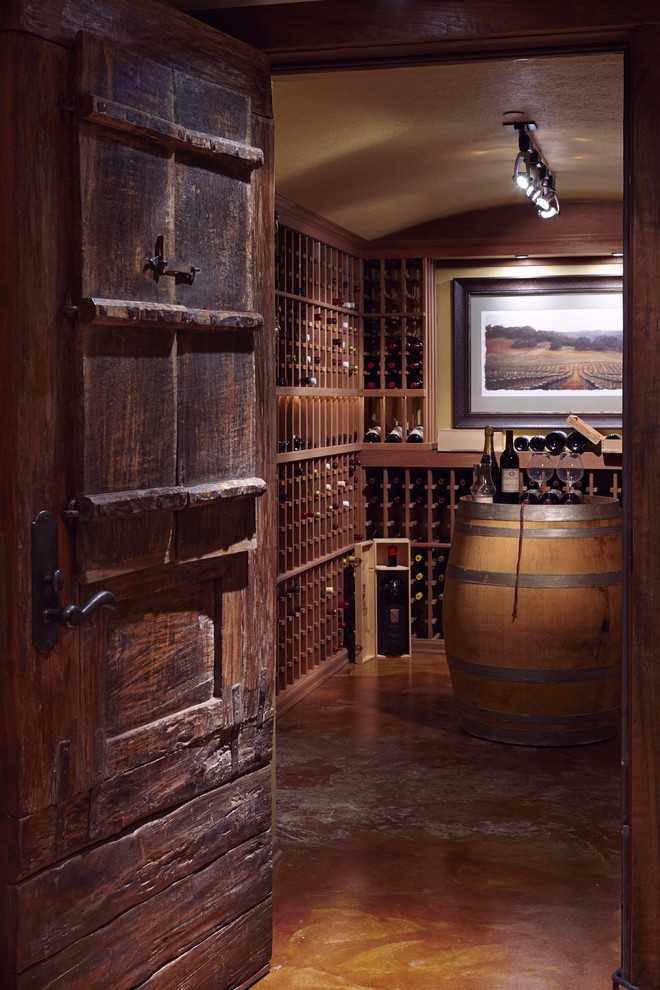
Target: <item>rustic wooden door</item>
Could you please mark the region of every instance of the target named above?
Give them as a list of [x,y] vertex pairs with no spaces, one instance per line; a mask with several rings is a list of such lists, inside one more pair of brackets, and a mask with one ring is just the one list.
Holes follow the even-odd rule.
[[5,988],[79,990],[219,990],[249,986],[269,968],[271,916],[272,532],[267,485],[272,469],[270,297],[272,293],[272,160],[269,116],[254,114],[249,87],[249,55],[213,42],[226,61],[219,70],[201,50],[201,27],[187,29],[187,18],[145,3],[130,37],[131,4],[106,4],[103,38],[97,35],[94,5],[81,2],[77,23],[26,19],[1,36],[5,122],[16,131],[16,143],[1,153],[13,200],[4,204],[3,263],[15,251],[3,384],[2,637],[2,931],[0,983]]

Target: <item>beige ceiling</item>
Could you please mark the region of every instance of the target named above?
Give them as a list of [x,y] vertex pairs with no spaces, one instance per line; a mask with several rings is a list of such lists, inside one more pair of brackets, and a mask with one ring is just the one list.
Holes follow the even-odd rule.
[[[383,237],[413,225],[455,214],[518,203],[524,198],[511,181],[518,136],[504,128],[503,119],[533,119],[539,124],[535,139],[556,177],[557,192],[564,213],[572,200],[623,200],[623,56],[609,53],[604,55],[524,59],[275,76],[273,81],[276,134],[276,186],[278,193],[370,240]],[[508,111],[520,111],[520,117],[504,117]]]
[[[525,199],[511,181],[518,137],[503,127],[506,111],[520,111],[520,117],[537,121],[536,141],[553,172],[564,219],[572,200],[623,202],[623,56],[617,52],[597,55],[478,61],[449,64],[279,75],[273,77],[276,160],[276,189],[279,194],[371,241],[424,223],[474,211],[519,204]],[[168,0],[182,10],[261,5],[274,0]]]

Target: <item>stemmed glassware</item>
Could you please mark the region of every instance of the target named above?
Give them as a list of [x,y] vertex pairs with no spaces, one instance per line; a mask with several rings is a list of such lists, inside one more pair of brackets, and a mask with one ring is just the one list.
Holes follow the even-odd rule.
[[549,482],[553,475],[555,470],[552,457],[547,452],[535,452],[530,455],[526,470],[530,479],[538,484],[540,489]]
[[584,468],[582,460],[579,454],[569,451],[565,451],[560,455],[557,467],[557,475],[566,487],[565,501],[581,500],[581,497],[574,487],[582,478],[584,474]]

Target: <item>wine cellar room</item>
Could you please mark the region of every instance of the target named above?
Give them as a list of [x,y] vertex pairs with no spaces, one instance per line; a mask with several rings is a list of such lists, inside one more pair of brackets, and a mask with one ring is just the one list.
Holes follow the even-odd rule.
[[656,990],[660,987],[659,674],[657,624],[660,524],[653,481],[660,468],[657,328],[660,324],[660,249],[656,168],[660,155],[660,8],[649,0],[543,7],[518,0],[361,0],[13,0],[0,10],[1,173],[6,177],[0,243],[6,273],[0,393],[0,966],[2,990],[498,990]]
[[[276,988],[319,985],[441,987],[561,990],[568,968],[590,990],[609,985],[620,956],[619,628],[600,634],[616,611],[620,587],[554,591],[518,601],[517,633],[511,634],[511,587],[495,598],[497,611],[467,582],[454,594],[453,621],[477,628],[474,636],[460,632],[451,657],[445,643],[449,550],[467,525],[458,511],[484,447],[484,426],[493,424],[498,462],[510,428],[517,448],[516,490],[534,486],[525,469],[538,444],[557,468],[561,452],[579,451],[584,473],[577,483],[587,500],[617,503],[613,519],[576,524],[616,530],[607,569],[620,573],[623,184],[623,55],[612,51],[591,55],[529,57],[291,72],[273,65],[276,211],[275,286],[278,524],[274,969],[264,983]],[[547,382],[526,382],[527,405],[514,390],[479,409],[473,365],[481,308],[525,313],[524,324],[550,311],[596,306],[596,328],[613,332],[615,353],[604,353],[604,370],[618,376],[610,393],[572,380],[564,393]],[[554,178],[559,215],[548,219],[512,179],[528,140]],[[516,570],[517,541],[495,538],[460,561],[487,571]],[[579,571],[602,567],[563,531],[564,559],[522,566]],[[613,454],[566,422],[569,414],[611,436]],[[594,622],[584,622],[582,658],[572,645],[580,615],[594,609]],[[444,882],[438,854],[451,872],[469,861],[463,880]],[[414,895],[416,870],[429,871],[422,904]],[[401,837],[421,843],[412,863],[400,847]],[[401,945],[400,917],[413,933],[414,949]],[[551,506],[549,525],[558,535],[563,507]],[[434,795],[423,800],[409,782],[419,778]],[[565,329],[575,315],[562,312],[551,325]],[[449,839],[440,853],[428,836],[439,832]],[[440,936],[427,911],[450,926]],[[556,472],[543,488],[563,491]],[[389,599],[391,564],[400,580]],[[542,347],[549,369],[556,371],[553,352]],[[509,918],[495,933],[492,913]],[[570,663],[571,655],[580,673],[555,670]],[[590,597],[606,595],[605,614]],[[520,800],[532,778],[538,787]]]
[[[278,715],[274,959],[283,967],[268,978],[273,988],[288,987],[313,960],[313,980],[348,977],[347,986],[423,986],[558,988],[564,984],[559,959],[590,989],[608,985],[620,955],[620,828],[619,717],[620,627],[601,636],[620,595],[621,401],[623,202],[623,56],[610,53],[324,70],[273,68],[277,224],[275,257],[277,380],[278,561],[276,707]],[[524,491],[535,483],[524,470],[538,446],[557,468],[561,453],[581,455],[579,491],[614,517],[593,525],[616,531],[607,568],[618,573],[614,589],[567,591],[568,598],[520,603],[517,635],[511,636],[511,588],[488,620],[480,611],[491,607],[462,586],[451,608],[478,632],[459,641],[457,658],[446,649],[444,616],[450,547],[467,522],[457,516],[460,497],[469,493],[491,422],[498,462],[510,428],[516,452],[515,528]],[[539,317],[539,310],[597,308],[595,327],[615,340],[600,369],[615,376],[607,385],[526,383],[527,405],[513,389],[480,409],[474,381],[480,296],[485,309],[524,312],[517,325]],[[433,880],[424,886],[425,905],[411,904],[414,869],[438,866],[429,848],[413,867],[404,866],[397,839],[436,831],[440,819],[453,839],[462,827],[478,846],[458,898]],[[548,219],[512,179],[528,137],[554,178],[559,215]],[[575,654],[570,641],[592,594],[607,596],[606,614],[585,625],[581,675],[509,668],[556,666],[551,657]],[[568,571],[599,568],[580,545],[550,566]],[[421,806],[405,784],[418,773],[438,792]],[[500,548],[490,541],[482,570],[516,569],[516,558],[495,564]],[[401,949],[395,908],[415,932],[416,950]],[[430,907],[453,922],[441,938],[421,915]],[[519,794],[530,776],[539,782],[533,816]],[[420,945],[429,955],[417,980],[408,974]],[[312,782],[328,774],[340,778],[321,799]],[[337,935],[337,931],[378,925],[380,934]],[[509,849],[519,841],[530,846],[512,868]],[[561,494],[565,486],[554,471],[542,488]],[[493,934],[492,911],[508,914],[510,921]],[[585,806],[584,816],[557,814],[558,806]],[[388,599],[391,564],[402,580]],[[493,774],[499,798],[494,802],[483,774]],[[472,952],[446,955],[464,937]],[[549,525],[557,532],[561,510],[552,506]],[[570,834],[576,840],[567,856],[557,851]],[[563,330],[576,313],[549,319]],[[551,372],[557,373],[552,350],[542,348]],[[498,975],[502,958],[517,975]],[[485,665],[501,665],[492,683]],[[584,433],[566,421],[577,413]],[[346,840],[346,814],[356,833]],[[384,800],[395,802],[382,821]],[[474,802],[475,786],[489,796]],[[368,976],[361,954],[371,952]]]

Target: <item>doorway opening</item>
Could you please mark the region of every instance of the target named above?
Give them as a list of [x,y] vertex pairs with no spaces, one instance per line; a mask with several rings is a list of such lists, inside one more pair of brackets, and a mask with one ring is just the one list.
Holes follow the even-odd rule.
[[[452,426],[449,282],[462,274],[493,277],[514,271],[522,277],[562,274],[619,274],[608,252],[579,251],[579,229],[569,230],[572,247],[546,248],[524,264],[496,256],[480,256],[474,245],[500,216],[498,183],[510,185],[511,142],[503,130],[501,116],[507,110],[527,107],[539,118],[539,143],[556,170],[564,218],[574,202],[583,224],[586,216],[618,218],[615,247],[621,248],[623,168],[623,57],[617,52],[557,58],[481,61],[474,63],[275,76],[274,85],[277,154],[276,189],[283,196],[371,241],[393,245],[403,237],[440,245],[442,264],[438,287],[438,387],[437,426]],[[469,258],[448,254],[451,235],[460,227],[456,215],[474,227]],[[609,122],[604,120],[602,94],[580,85],[579,78],[593,79],[607,80]],[[602,127],[612,127],[617,139],[607,142],[608,160],[598,158],[604,142],[594,135]],[[514,226],[501,242],[512,248],[519,233]],[[473,83],[457,82],[460,72],[473,73]],[[416,179],[410,165],[424,165],[423,178]],[[429,147],[442,149],[442,161],[435,159]],[[433,84],[419,85],[429,74],[436,77]],[[456,111],[457,120],[443,117],[447,110]],[[594,100],[589,112],[579,99]],[[612,895],[612,910],[617,911],[619,898]],[[471,100],[480,107],[477,113],[469,111]],[[571,79],[568,65],[578,73],[578,79]],[[479,168],[488,178],[478,181]],[[530,82],[530,88],[521,86],[521,78]]]

